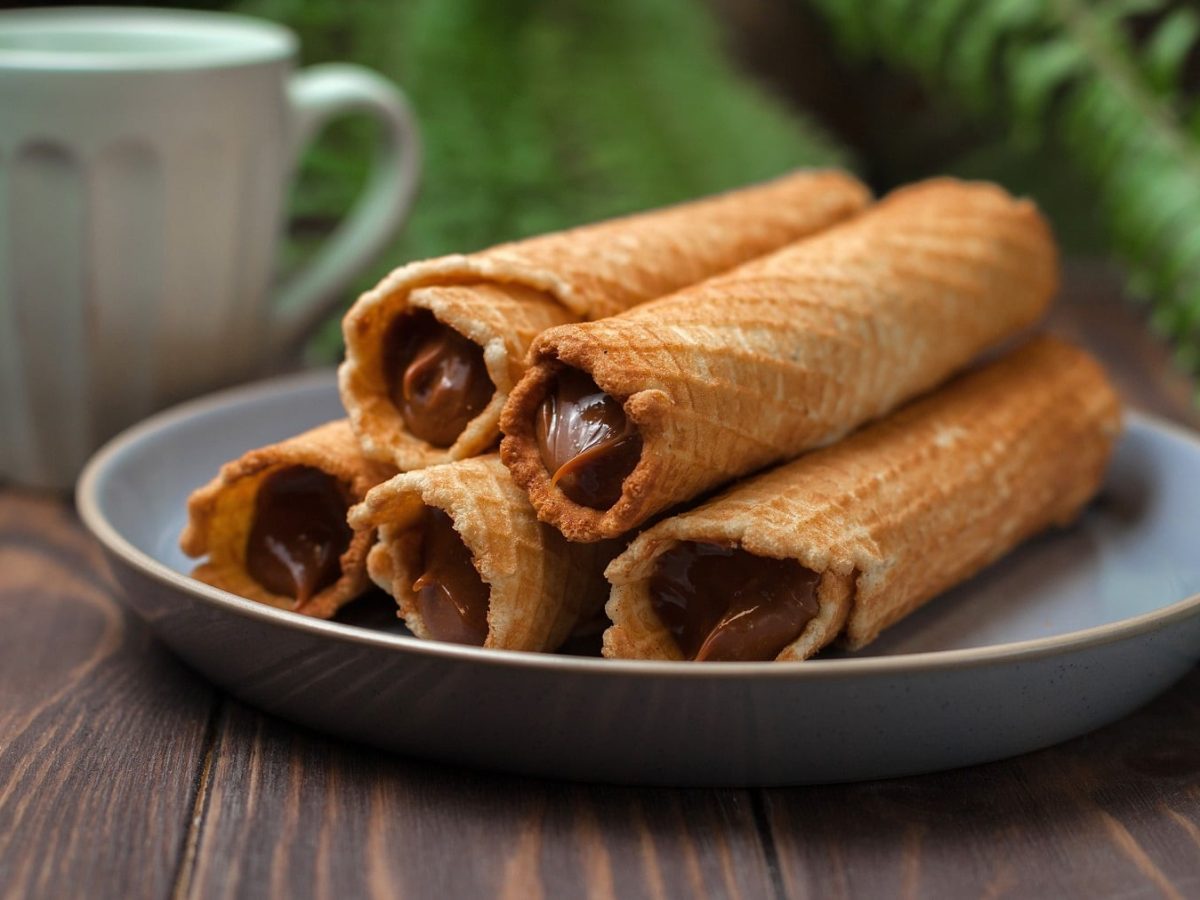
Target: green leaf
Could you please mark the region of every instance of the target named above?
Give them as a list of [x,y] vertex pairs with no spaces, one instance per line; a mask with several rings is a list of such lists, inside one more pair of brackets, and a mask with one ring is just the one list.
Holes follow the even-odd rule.
[[858,3],[848,3],[843,0],[812,0],[813,4],[831,21],[840,49],[849,57],[866,57],[873,49],[872,22],[870,8]]
[[1200,15],[1192,7],[1181,7],[1170,12],[1165,20],[1159,24],[1143,51],[1142,57],[1151,86],[1161,93],[1169,93],[1177,87],[1182,68],[1200,35]]
[[[900,28],[893,5],[883,10],[867,0],[847,0],[830,20],[835,34],[841,21],[855,18],[858,38],[875,42],[862,50],[906,68],[950,94],[983,122],[1004,124],[1013,146],[1026,155],[1038,153],[1060,158],[1085,187],[1085,205],[1104,226],[1111,254],[1125,264],[1132,293],[1153,297],[1155,325],[1172,335],[1180,359],[1200,367],[1200,117],[1180,83],[1183,68],[1200,43],[1200,13],[1190,6],[1172,7],[1164,0],[927,0],[909,30]],[[1141,49],[1133,47],[1128,22],[1133,17],[1155,17],[1155,26]]]
[[[1168,0],[1082,0],[1087,5],[1088,15],[1099,25],[1107,27],[1117,25],[1123,20],[1135,16],[1146,15],[1162,10]],[[1082,1],[1080,0],[1070,0],[1066,3],[1058,0],[1060,6],[1071,6]]]
[[945,64],[945,73],[967,104],[981,112],[987,109],[999,100],[996,93],[995,72],[999,65],[1004,43],[1014,34],[1038,24],[1043,18],[1043,5],[1041,0],[992,0],[986,3],[977,4],[971,15],[958,27]]
[[1047,139],[1045,125],[1046,116],[1056,95],[1077,77],[1088,70],[1088,57],[1079,45],[1068,40],[1060,39],[1030,44],[1018,44],[1012,47],[1007,55],[1006,64],[1009,80],[1009,96],[1014,115],[1014,135],[1026,145],[1035,145]]
[[943,2],[918,4],[919,12],[897,39],[897,46],[905,50],[898,57],[927,75],[931,72],[943,72],[954,35],[962,22],[971,15],[973,4],[970,0],[943,0]]

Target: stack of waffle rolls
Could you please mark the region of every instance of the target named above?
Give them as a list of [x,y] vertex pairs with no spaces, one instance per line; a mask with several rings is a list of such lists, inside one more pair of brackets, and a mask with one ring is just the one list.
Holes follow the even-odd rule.
[[404,621],[417,637],[440,637],[435,624],[424,619],[420,594],[421,579],[430,569],[425,546],[429,529],[425,521],[430,509],[442,511],[466,548],[484,589],[486,630],[471,642],[491,648],[536,651],[557,648],[576,630],[600,619],[608,592],[602,573],[618,548],[609,543],[571,544],[552,528],[538,521],[522,492],[513,483],[495,454],[401,474],[374,488],[350,514],[350,522],[360,535],[378,528],[378,539],[368,559],[371,578],[395,598]]
[[[853,177],[837,171],[802,171],[767,183],[684,204],[503,245],[470,255],[456,255],[414,263],[396,270],[356,302],[343,323],[347,357],[339,372],[339,392],[366,455],[409,470],[486,453],[499,438],[498,419],[507,395],[523,371],[527,349],[538,334],[551,326],[608,316],[702,280],[816,232],[860,212],[870,200],[869,192]],[[481,383],[459,422],[441,421],[413,428],[395,400],[397,391],[421,391],[407,381],[398,389],[392,346],[420,327],[446,335],[472,369],[470,379]],[[426,358],[423,378],[429,379],[435,364]],[[434,417],[446,420],[442,405]]]
[[[804,171],[726,194],[498,247],[468,256],[452,256],[403,266],[358,302],[346,318],[347,357],[338,381],[351,421],[338,421],[274,445],[253,450],[223,467],[215,479],[192,495],[181,546],[189,556],[204,558],[194,576],[248,598],[319,617],[329,617],[369,586],[368,552],[376,537],[367,509],[405,509],[404,502],[384,503],[385,490],[363,507],[354,533],[333,527],[342,510],[365,500],[368,489],[396,474],[396,462],[407,468],[481,452],[498,439],[497,418],[508,388],[516,381],[528,345],[545,326],[607,314],[696,281],[854,215],[870,201],[869,191],[850,175],[832,171]],[[524,535],[521,552],[488,550],[482,535],[501,523],[464,513],[463,503],[442,502],[455,529],[465,528],[476,565],[494,598],[486,640],[488,646],[553,650],[568,632],[601,616],[606,589],[601,573],[614,548],[575,548],[540,523],[495,458],[479,464],[422,474],[421,486],[441,498],[432,478],[447,491],[456,478],[476,493],[479,509],[503,510],[511,533]],[[383,382],[384,341],[395,322],[418,309],[477,344],[497,390],[484,411],[450,448],[435,448],[394,428],[397,418]],[[408,572],[389,539],[371,557],[376,580],[403,600],[413,587],[399,585],[392,571]],[[552,597],[555,610],[534,610],[528,623],[507,597]],[[277,511],[288,502],[300,502],[321,521],[288,523]],[[417,607],[402,602],[402,613],[419,635],[429,633]]]
[[[261,497],[265,485],[278,484],[285,503],[295,501],[299,494],[333,508],[319,512],[345,517],[348,508],[365,497],[369,489],[395,473],[392,467],[364,457],[347,420],[337,420],[275,444],[256,449],[223,466],[213,480],[193,493],[188,500],[188,520],[179,542],[187,556],[208,558],[194,570],[193,577],[255,601],[325,619],[367,588],[366,558],[371,544],[370,534],[338,534],[333,522],[320,522],[322,535],[287,535],[295,546],[290,549],[293,564],[309,569],[310,583],[303,585],[293,578],[290,591],[276,581],[287,573],[273,572],[274,578],[256,579],[254,561],[247,556],[257,547],[260,558],[272,555],[262,542],[251,539],[264,508]],[[265,541],[282,539],[278,536],[266,535]],[[313,546],[318,538],[323,546]]]
[[771,655],[780,660],[805,660],[837,638],[855,650],[936,595],[975,573],[1032,535],[1052,525],[1068,525],[1098,489],[1120,426],[1120,403],[1101,369],[1086,353],[1052,338],[1040,338],[994,363],[965,376],[841,442],[740,483],[694,510],[663,520],[637,537],[605,572],[613,586],[607,612],[613,624],[604,635],[604,656],[660,659],[683,659],[680,645],[653,607],[653,578],[662,555],[687,542],[740,548],[762,559],[794,561],[816,575],[814,615],[801,632]]
[[[1042,339],[846,438],[845,434],[932,389],[991,347],[1017,334],[1041,317],[1056,286],[1056,253],[1048,228],[1033,206],[993,186],[940,179],[900,190],[865,212],[866,190],[839,173],[805,173],[729,195],[485,251],[406,266],[360,300],[346,318],[347,358],[338,375],[349,417],[233,460],[191,498],[182,547],[202,561],[195,576],[251,599],[326,618],[374,583],[391,595],[414,635],[499,649],[553,652],[572,634],[602,624],[607,657],[805,659],[836,639],[857,648],[906,613],[1050,524],[1067,522],[1096,489],[1119,424],[1118,405],[1102,374],[1086,353]],[[397,323],[417,322],[416,312],[480,347],[495,395],[448,447],[406,435],[383,368]],[[689,548],[699,547],[718,576],[725,560],[788,575],[788,613],[762,632],[775,634],[797,615],[803,627],[767,656],[738,646],[736,628],[759,621],[751,609],[728,610],[698,650],[680,630],[681,609],[663,611],[662,590],[689,586]],[[592,430],[616,416],[636,438],[637,457],[605,509],[572,501],[548,463],[545,408],[574,377],[579,420]],[[295,500],[322,522],[278,514],[279,498]],[[757,470],[712,501],[696,498]],[[785,244],[792,233],[808,236],[749,263],[744,260]],[[483,453],[496,443],[498,421],[505,432],[500,455]]]
[[[1058,284],[1056,251],[1050,230],[1031,202],[1015,200],[996,186],[939,179],[896,191],[856,219],[675,294],[599,321],[561,326],[545,331],[532,345],[529,369],[514,389],[502,415],[502,458],[541,516],[577,542],[623,535],[658,513],[728,481],[831,441],[944,380],[987,348],[1024,330],[1042,316]],[[569,369],[581,372],[618,403],[641,440],[641,453],[612,504],[598,509],[576,502],[555,483],[535,435],[540,408]]]

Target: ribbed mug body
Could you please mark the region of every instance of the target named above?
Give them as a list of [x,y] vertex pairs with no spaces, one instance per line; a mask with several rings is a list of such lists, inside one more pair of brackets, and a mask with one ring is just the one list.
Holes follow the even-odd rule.
[[268,362],[268,307],[284,188],[289,173],[287,81],[289,58],[243,65],[167,71],[0,68],[0,423],[0,476],[31,485],[66,487],[94,447],[116,431],[171,401],[254,375]]

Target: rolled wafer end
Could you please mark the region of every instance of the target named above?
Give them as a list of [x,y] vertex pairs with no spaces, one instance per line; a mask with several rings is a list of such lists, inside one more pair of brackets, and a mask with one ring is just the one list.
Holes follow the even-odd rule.
[[[588,356],[572,333],[565,329],[551,329],[536,343],[531,355],[537,360],[514,389],[501,416],[502,439],[500,453],[516,484],[527,494],[540,519],[553,525],[571,542],[592,542],[621,536],[649,515],[650,485],[664,465],[662,457],[642,454],[644,443],[659,437],[663,407],[671,403],[666,394],[652,389],[625,396],[615,390],[602,362]],[[592,408],[604,411],[589,419],[577,415],[580,435],[547,437],[547,425],[560,401],[563,383],[584,383],[594,387]],[[555,442],[575,446],[565,454],[554,451]]]
[[[693,536],[663,539],[646,532],[605,570],[612,589],[605,610],[613,625],[603,634],[603,655],[610,658],[725,661],[803,660],[833,640],[845,625],[853,596],[855,573],[813,569],[769,540],[740,528],[736,522],[725,528],[714,522],[713,527],[698,529]],[[739,583],[720,577],[716,566],[696,574],[689,604],[676,606],[681,597],[664,597],[661,582],[665,563],[675,554],[696,546],[729,548],[728,561],[738,567],[728,574]],[[813,605],[804,611],[772,609],[783,605],[773,593],[787,593],[793,588]],[[664,616],[664,606],[674,612],[670,626]],[[763,577],[755,578],[754,569],[762,571]],[[720,642],[719,652],[710,649]]]
[[481,279],[492,269],[462,256],[406,266],[358,301],[343,321],[347,357],[339,370],[339,392],[366,454],[409,470],[477,455],[490,449],[499,437],[498,419],[509,390],[523,370],[522,361],[531,340],[544,329],[576,319],[544,291],[516,283],[490,283]]
[[279,443],[256,449],[223,466],[216,478],[188,498],[188,520],[179,542],[185,554],[208,558],[192,572],[196,578],[249,599],[325,619],[367,588],[366,557],[372,538],[371,534],[354,535],[346,522],[346,510],[365,496],[369,488],[394,473],[394,468],[363,458],[347,421],[333,422]]
[[[617,548],[606,545],[571,545],[556,531],[538,522],[524,495],[516,488],[497,456],[483,456],[399,475],[371,491],[349,514],[351,525],[362,534],[378,529],[379,541],[370,554],[370,576],[396,598],[400,615],[417,637],[472,643],[490,648],[533,651],[557,650],[577,626],[587,623],[601,611],[608,591],[601,572]],[[472,591],[471,574],[484,591],[482,599],[458,604],[463,616],[447,608],[448,597],[429,590],[458,579],[450,592],[460,598]],[[467,621],[482,610],[479,629]],[[464,553],[455,558],[455,541]],[[461,629],[455,618],[467,622]]]

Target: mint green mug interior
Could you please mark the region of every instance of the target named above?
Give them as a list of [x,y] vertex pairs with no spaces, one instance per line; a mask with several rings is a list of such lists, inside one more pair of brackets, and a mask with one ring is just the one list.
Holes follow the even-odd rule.
[[296,53],[296,41],[288,30],[267,22],[243,17],[194,11],[123,8],[59,8],[47,10],[13,11],[0,15],[0,67],[44,67],[185,68],[249,64],[284,59]]

